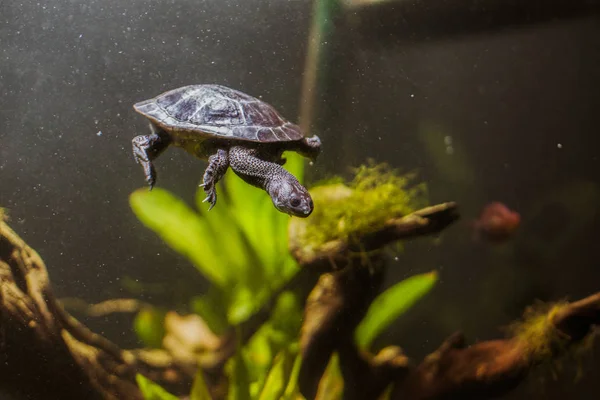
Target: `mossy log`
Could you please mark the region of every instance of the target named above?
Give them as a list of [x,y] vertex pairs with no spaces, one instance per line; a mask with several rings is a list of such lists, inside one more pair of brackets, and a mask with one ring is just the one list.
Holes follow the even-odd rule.
[[290,225],[290,251],[295,258],[303,268],[308,268],[324,272],[343,268],[354,255],[360,257],[369,252],[381,249],[388,244],[401,240],[408,240],[423,236],[437,234],[455,222],[459,217],[457,204],[453,202],[448,202],[424,208],[404,216],[390,218],[382,224],[381,228],[374,231],[354,236],[352,241],[339,239],[329,241],[316,247],[304,245],[303,239],[307,224],[306,220],[294,220]]
[[103,337],[92,332],[65,311],[53,295],[45,265],[40,256],[23,241],[4,221],[0,222],[0,386],[16,398],[33,399],[142,399],[135,381],[135,373],[140,373],[157,382],[174,393],[186,393],[189,389],[194,373],[194,367],[175,362],[168,353],[161,351],[123,350]]

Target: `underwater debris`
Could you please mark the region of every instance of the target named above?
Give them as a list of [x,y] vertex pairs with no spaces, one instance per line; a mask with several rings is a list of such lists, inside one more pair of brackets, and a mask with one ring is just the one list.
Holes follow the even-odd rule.
[[509,209],[507,206],[499,202],[492,202],[484,207],[478,219],[473,224],[474,233],[476,238],[482,238],[493,243],[501,243],[511,238],[520,224],[521,219],[519,213]]
[[365,234],[376,231],[384,226],[389,219],[404,216],[425,205],[426,201],[426,187],[424,183],[414,184],[415,174],[411,173],[402,175],[385,163],[377,164],[370,159],[367,164],[356,169],[354,179],[346,185],[338,179],[314,188],[311,192],[315,203],[315,210],[309,218],[301,240],[306,247],[317,248],[328,242],[335,240],[351,241]]

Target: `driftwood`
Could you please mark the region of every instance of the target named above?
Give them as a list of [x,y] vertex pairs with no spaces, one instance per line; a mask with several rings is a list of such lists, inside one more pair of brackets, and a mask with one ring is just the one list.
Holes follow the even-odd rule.
[[[391,383],[395,384],[390,398],[400,400],[476,399],[480,400],[495,398],[511,391],[525,379],[530,371],[542,361],[533,355],[530,343],[518,337],[501,340],[486,341],[467,346],[463,335],[459,331],[451,336],[433,353],[428,356],[417,366],[412,366],[409,360],[398,347],[392,346],[383,349],[375,356],[359,350],[355,347],[351,336],[337,336],[335,349],[338,353],[345,383],[344,400],[355,399],[377,398]],[[600,324],[600,292],[584,299],[571,303],[554,315],[548,315],[550,327],[554,329],[554,340],[551,344],[552,350],[543,360],[548,361],[561,356],[571,346],[579,343],[591,334],[593,327]],[[342,296],[354,295],[357,293],[343,293]],[[347,326],[345,332],[352,330]]]
[[0,222],[0,385],[18,398],[93,399],[142,399],[135,381],[135,373],[140,373],[157,382],[175,393],[186,393],[189,389],[194,373],[194,366],[178,364],[165,351],[123,350],[103,337],[92,332],[67,313],[57,301],[52,292],[46,268],[42,260],[4,221]]
[[290,227],[290,251],[303,268],[308,268],[323,271],[342,268],[346,265],[351,254],[363,254],[380,249],[389,244],[396,241],[412,239],[421,236],[437,234],[456,221],[459,217],[456,203],[448,202],[422,209],[402,217],[391,218],[378,230],[353,239],[355,241],[333,240],[321,246],[317,249],[307,249],[302,242],[303,233],[305,228],[303,221],[296,220]]

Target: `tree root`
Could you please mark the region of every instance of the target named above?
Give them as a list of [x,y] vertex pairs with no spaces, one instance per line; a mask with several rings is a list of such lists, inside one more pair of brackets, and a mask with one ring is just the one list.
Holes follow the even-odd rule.
[[[414,400],[465,399],[485,399],[494,398],[510,391],[523,381],[531,369],[540,363],[558,358],[572,346],[589,337],[596,325],[600,325],[600,292],[579,301],[563,305],[536,318],[544,318],[544,331],[535,332],[538,336],[517,334],[509,339],[486,341],[465,347],[465,339],[461,333],[454,333],[433,353],[428,356],[416,367],[411,367],[408,359],[397,346],[385,347],[376,355],[357,349],[354,343],[354,329],[363,317],[370,300],[374,295],[364,269],[350,268],[346,270],[323,275],[308,299],[301,341],[301,349],[304,358],[299,383],[303,395],[307,398],[314,398],[318,390],[321,377],[332,353],[337,352],[345,387],[343,399],[348,400],[378,398],[389,385],[394,384],[390,399]],[[539,351],[540,342],[549,350],[540,356]]]
[[135,373],[140,373],[157,382],[175,394],[189,391],[194,372],[194,367],[179,364],[165,351],[133,350],[123,350],[103,337],[92,332],[65,311],[55,298],[51,289],[46,268],[42,260],[4,221],[0,221],[0,370],[3,387],[18,398],[103,399],[142,399],[135,381]]
[[507,393],[519,384],[527,375],[530,370],[541,362],[559,357],[572,346],[580,343],[592,333],[594,327],[600,325],[600,292],[583,299],[563,306],[556,312],[549,311],[544,317],[548,325],[547,329],[552,330],[549,346],[550,352],[541,358],[534,354],[536,343],[531,343],[531,338],[517,336],[507,339],[482,342],[466,347],[463,335],[457,332],[446,340],[438,350],[430,355],[405,379],[397,380],[391,399],[448,399],[452,398],[471,399],[488,399]]

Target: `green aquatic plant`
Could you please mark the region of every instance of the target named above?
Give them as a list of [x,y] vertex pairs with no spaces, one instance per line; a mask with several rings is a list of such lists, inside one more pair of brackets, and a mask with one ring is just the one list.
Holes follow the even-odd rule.
[[424,206],[426,198],[426,187],[424,183],[414,184],[415,174],[402,174],[385,164],[378,164],[370,162],[356,169],[354,179],[346,185],[338,180],[317,187],[311,191],[315,205],[313,213],[307,220],[303,241],[309,247],[316,247],[333,240],[350,240],[354,237],[378,230],[391,218],[398,217],[408,214],[420,207]]
[[[160,189],[135,191],[131,196],[131,205],[138,218],[175,250],[189,259],[213,285],[207,293],[192,299],[191,306],[218,335],[248,319],[286,282],[299,271],[299,267],[289,254],[287,232],[289,217],[277,212],[266,194],[247,185],[231,173],[223,181],[218,206],[209,212],[202,210],[201,190],[197,196],[198,210],[194,210],[169,192]],[[424,203],[425,185],[412,185],[413,175],[401,175],[384,164],[370,163],[355,170],[355,178],[346,186],[339,177],[321,184],[313,190],[316,206],[307,231],[314,244],[336,239],[349,239],[379,228],[388,219],[405,215]],[[302,322],[302,302],[293,291],[284,291],[275,298],[270,318],[262,324],[246,343],[236,347],[235,354],[225,363],[225,373],[229,380],[228,399],[292,399],[298,397],[298,376],[301,364],[299,334]],[[360,348],[367,348],[378,335],[431,289],[437,280],[435,272],[412,277],[389,288],[376,298],[356,331],[355,339]],[[157,345],[165,330],[155,328],[164,316],[152,310],[143,310],[136,320],[136,330],[145,342]],[[170,394],[144,377],[138,377],[138,383],[146,399],[171,399]],[[191,399],[211,399],[200,370],[193,384]],[[334,359],[330,368],[332,384],[339,389],[340,369]],[[289,163],[297,176],[302,177],[301,161],[292,156]],[[328,196],[318,196],[326,191]]]
[[158,348],[162,347],[162,342],[165,335],[165,330],[164,323],[166,311],[156,307],[145,306],[137,314],[134,320],[134,330],[138,338],[143,342],[146,347],[153,348]]
[[[191,300],[190,306],[209,326],[216,334],[224,333],[229,327],[239,325],[258,311],[263,304],[273,296],[274,292],[298,272],[298,265],[288,252],[287,227],[290,217],[277,211],[266,193],[248,185],[234,174],[227,174],[221,185],[218,205],[209,212],[201,201],[204,197],[201,189],[197,192],[195,209],[167,191],[157,188],[150,192],[142,188],[130,196],[131,207],[141,222],[156,233],[173,249],[188,259],[213,284],[208,292]],[[228,360],[226,370],[230,381],[229,398],[272,398],[282,390],[275,387],[280,375],[297,372],[298,334],[302,319],[302,309],[294,293],[286,291],[276,297],[271,318],[263,324],[246,344],[237,350],[235,356]],[[156,347],[164,334],[164,327],[160,327],[163,315],[149,309],[140,311],[135,321],[135,332],[148,346]],[[172,398],[168,393],[144,377],[137,379],[145,398]],[[301,180],[303,173],[303,160],[291,153],[286,164],[287,169]],[[198,373],[192,391],[191,399],[207,399],[202,374]],[[294,391],[293,386],[287,385],[285,391]],[[295,369],[288,368],[292,359]]]
[[355,332],[355,340],[358,346],[362,348],[368,348],[377,336],[432,289],[438,279],[438,274],[435,270],[431,272],[417,275],[408,278],[392,286],[377,296],[371,304],[365,316],[358,326]]
[[[147,378],[140,374],[136,374],[136,379],[138,386],[145,400],[178,400],[178,397],[171,394],[159,385],[153,382]],[[198,398],[193,400],[199,400]]]
[[[298,266],[287,250],[287,225],[290,217],[277,211],[266,193],[247,184],[234,174],[230,173],[222,180],[218,206],[208,212],[202,201],[204,194],[200,189],[196,197],[197,208],[193,209],[180,199],[164,189],[156,188],[151,191],[140,189],[130,195],[130,205],[141,222],[160,236],[170,247],[184,256],[214,285],[207,295],[192,300],[193,308],[200,313],[217,333],[226,325],[235,325],[241,323],[257,311],[271,295],[298,271]],[[291,173],[302,180],[303,164],[298,155],[290,154],[286,166]]]
[[[304,398],[299,394],[298,377],[301,364],[298,341],[302,311],[296,297],[290,292],[284,292],[278,299],[270,320],[262,326],[248,343],[237,351],[227,362],[225,370],[229,380],[228,399],[267,400]],[[394,285],[383,292],[371,303],[366,315],[356,329],[355,336],[356,343],[362,348],[368,348],[373,340],[434,287],[437,280],[436,271],[410,277]],[[343,393],[344,383],[340,368],[338,356],[334,353],[322,378],[317,399],[339,400]],[[158,385],[138,374],[138,384],[146,400],[172,400],[173,396]],[[199,370],[194,381],[189,400],[211,400],[202,372]]]

